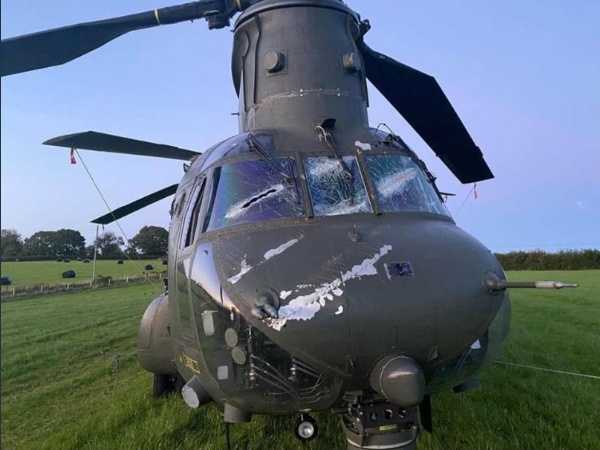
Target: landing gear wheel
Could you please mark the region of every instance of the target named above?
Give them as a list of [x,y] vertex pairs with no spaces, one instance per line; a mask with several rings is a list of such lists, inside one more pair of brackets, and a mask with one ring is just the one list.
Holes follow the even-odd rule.
[[179,379],[181,378],[177,375],[165,374],[154,374],[153,379],[153,396],[156,398],[164,397],[176,391],[179,384],[180,384]]
[[294,430],[296,437],[301,441],[306,442],[310,441],[314,439],[318,436],[318,427],[316,421],[310,416],[306,414],[301,414],[296,423]]

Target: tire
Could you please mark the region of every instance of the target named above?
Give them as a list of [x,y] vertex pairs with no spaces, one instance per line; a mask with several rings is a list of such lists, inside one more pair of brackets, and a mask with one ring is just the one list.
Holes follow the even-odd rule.
[[153,396],[156,398],[164,397],[174,392],[175,388],[175,383],[173,375],[163,374],[154,374],[153,379]]

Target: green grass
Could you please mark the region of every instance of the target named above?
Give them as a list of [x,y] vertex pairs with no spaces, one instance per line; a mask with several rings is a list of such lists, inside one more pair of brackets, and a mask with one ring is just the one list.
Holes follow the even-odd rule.
[[[159,400],[150,398],[150,376],[138,366],[135,355],[135,339],[140,316],[160,287],[145,285],[17,301],[1,305],[2,343],[2,449],[224,449],[223,428],[218,410],[214,407],[190,411],[177,396]],[[600,448],[600,381],[494,365],[486,368],[482,374],[483,389],[462,395],[446,393],[434,398],[434,435],[423,434],[420,450],[547,449],[593,450]],[[509,273],[511,279],[558,279],[582,284],[578,290],[550,291],[519,290],[513,292],[513,325],[503,360],[600,375],[600,271]],[[291,432],[293,418],[255,417],[251,423],[233,428],[233,440],[237,449],[328,449],[345,449],[337,419],[319,415],[322,438],[306,447],[297,443]]]
[[[69,263],[53,261],[11,262],[1,262],[1,275],[10,277],[13,286],[17,287],[43,284],[76,283],[82,283],[91,280],[93,262],[86,263],[72,259]],[[96,274],[116,278],[143,274],[145,264],[152,264],[155,270],[165,270],[160,260],[129,260],[125,259],[122,265],[117,264],[117,260],[98,260],[96,264]],[[73,269],[77,275],[75,279],[62,279],[62,272]]]

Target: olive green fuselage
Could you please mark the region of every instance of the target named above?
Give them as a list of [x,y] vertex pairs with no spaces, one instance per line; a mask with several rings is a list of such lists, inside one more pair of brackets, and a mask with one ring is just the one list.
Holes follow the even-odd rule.
[[[165,344],[155,358],[175,361],[176,370],[187,380],[196,375],[213,399],[252,413],[283,413],[331,408],[349,391],[370,391],[369,377],[378,360],[391,355],[405,355],[415,360],[424,374],[429,394],[442,386],[455,386],[470,378],[505,338],[510,306],[505,293],[491,293],[484,282],[491,273],[503,280],[503,270],[490,250],[456,226],[448,213],[429,210],[386,211],[382,203],[385,186],[377,185],[370,171],[369,158],[388,155],[408,161],[415,167],[395,181],[401,185],[419,177],[439,197],[434,181],[413,152],[398,137],[369,128],[367,115],[368,99],[362,61],[355,44],[359,19],[340,2],[327,0],[285,1],[268,0],[248,9],[237,22],[233,55],[233,81],[240,97],[240,134],[217,145],[194,161],[180,185],[173,204],[169,251],[168,327]],[[363,180],[367,210],[348,209],[337,214],[321,214],[307,166],[321,157],[341,164],[349,157],[356,170],[350,182]],[[255,160],[275,171],[290,163],[282,182],[251,197],[215,220],[228,166]],[[213,226],[213,220],[226,222],[242,210],[256,207],[280,189],[294,190],[299,213],[275,218],[267,205],[261,210],[269,219],[244,221],[224,226]]]

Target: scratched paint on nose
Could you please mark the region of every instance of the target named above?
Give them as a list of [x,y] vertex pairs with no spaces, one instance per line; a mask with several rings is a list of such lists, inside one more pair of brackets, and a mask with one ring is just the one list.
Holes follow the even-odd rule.
[[293,239],[275,248],[270,250],[265,253],[264,256],[265,261],[270,259],[283,253],[288,249],[290,248],[299,242],[299,239]]
[[[267,325],[280,332],[289,320],[304,321],[312,320],[321,309],[326,306],[327,301],[332,301],[337,297],[343,295],[345,283],[351,280],[358,279],[368,276],[374,276],[379,273],[375,265],[382,257],[389,253],[392,249],[392,245],[384,245],[380,250],[371,257],[365,259],[360,263],[354,266],[349,270],[341,274],[341,276],[328,283],[324,283],[309,294],[296,297],[287,304],[279,309],[279,318],[266,321]],[[343,308],[338,309],[339,315],[343,313]]]
[[229,278],[228,277],[228,281],[232,284],[235,284],[240,281],[242,277],[253,269],[253,266],[252,266],[247,263],[247,259],[245,256],[244,258],[241,262],[241,264],[240,271],[235,275]]
[[247,262],[247,256],[244,257],[240,264],[240,269],[238,273],[228,278],[228,282],[232,284],[236,284],[238,282],[248,273],[255,268],[260,266],[271,259],[281,255],[299,242],[305,236],[301,235],[297,238],[293,239],[265,252],[262,260],[255,266],[249,265]]

